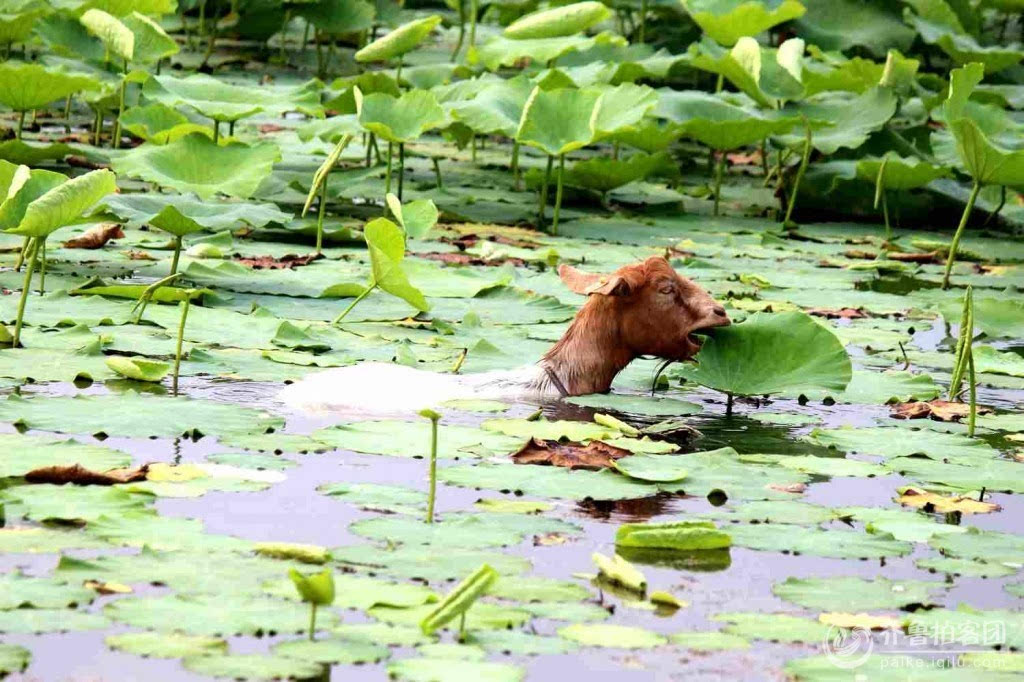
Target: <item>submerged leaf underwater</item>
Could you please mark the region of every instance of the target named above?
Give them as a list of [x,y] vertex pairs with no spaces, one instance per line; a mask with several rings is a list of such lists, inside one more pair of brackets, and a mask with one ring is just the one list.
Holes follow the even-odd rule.
[[[756,0],[556,4],[370,0],[117,2],[0,2],[0,613],[0,678],[12,680],[552,680],[583,672],[590,680],[1017,680],[1024,669],[1024,526],[1024,194],[1024,27],[1019,2]],[[588,298],[567,288],[558,266],[576,266],[577,291],[635,301],[611,272],[657,256],[709,294],[678,305],[721,305],[727,314],[680,334],[696,358],[638,357],[616,376],[610,393],[565,397],[445,394],[416,412],[303,411],[280,399],[281,390],[318,373],[384,362],[457,382],[504,370],[518,382],[564,333]],[[415,391],[398,370],[378,385],[326,385],[331,391],[407,405]]]

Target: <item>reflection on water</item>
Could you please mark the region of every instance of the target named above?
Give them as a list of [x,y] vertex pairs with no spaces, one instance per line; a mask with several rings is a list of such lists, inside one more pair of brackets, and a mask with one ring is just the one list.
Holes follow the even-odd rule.
[[940,288],[940,283],[920,279],[906,275],[879,277],[856,282],[854,287],[858,290],[869,291],[898,295],[905,295],[919,290]]
[[727,570],[731,565],[730,548],[715,549],[694,551],[685,551],[649,548],[617,547],[616,552],[625,559],[636,564],[679,570],[701,572],[713,572]]
[[654,496],[629,500],[604,501],[594,500],[585,500],[577,502],[576,511],[583,515],[599,520],[608,520],[615,517],[616,522],[622,521],[629,522],[642,521],[671,512],[673,508],[672,501],[681,496],[669,493],[661,493]]

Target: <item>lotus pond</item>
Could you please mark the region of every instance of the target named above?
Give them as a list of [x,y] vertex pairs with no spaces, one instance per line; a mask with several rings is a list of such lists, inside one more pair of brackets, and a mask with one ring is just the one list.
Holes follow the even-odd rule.
[[[0,677],[16,680],[380,679],[461,681],[552,680],[575,674],[603,680],[1018,680],[1024,670],[1024,527],[1024,238],[1024,80],[1021,5],[1017,0],[631,0],[573,3],[357,0],[0,0],[0,113],[0,652]],[[725,305],[734,325],[710,331],[694,363],[635,360],[608,393],[536,404],[467,400],[396,418],[298,413],[277,400],[282,387],[320,370],[374,360],[461,375],[532,364],[561,336],[584,300],[558,281],[561,262],[599,273],[659,254]]]

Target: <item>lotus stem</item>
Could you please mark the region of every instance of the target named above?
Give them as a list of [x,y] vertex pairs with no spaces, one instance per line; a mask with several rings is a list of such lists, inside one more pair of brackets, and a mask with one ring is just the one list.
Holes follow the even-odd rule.
[[477,139],[475,133],[471,136],[471,161],[475,164],[477,160]]
[[70,134],[70,118],[72,103],[72,97],[74,97],[70,94],[66,97],[64,113],[65,125],[66,132]]
[[439,416],[435,415],[430,416],[431,422],[431,443],[429,473],[428,503],[427,510],[426,523],[433,524],[434,520],[434,515],[436,495],[437,463],[438,427],[438,422]]
[[340,314],[332,321],[332,325],[337,325],[346,317],[355,306],[375,289],[377,285],[375,282],[372,286],[368,287],[362,292],[346,307],[344,311]]
[[713,215],[718,217],[719,213],[720,200],[721,194],[721,187],[726,159],[726,152],[722,150],[716,165]]
[[24,262],[28,249],[31,243],[31,237],[26,236],[24,239],[22,248],[19,254],[16,262],[14,267],[14,271],[20,271],[21,267]]
[[401,80],[402,64],[402,60],[399,56],[396,70],[395,81],[400,91],[401,89]]
[[437,189],[442,189],[443,185],[442,181],[442,177],[439,165],[439,161],[437,157],[432,157],[432,163],[436,181],[436,185]]
[[316,240],[316,255],[322,255],[323,225],[327,202],[327,196],[329,174],[329,170],[324,176],[321,188],[318,206],[317,231]]
[[1007,187],[1002,184],[1001,189],[1000,201],[995,210],[989,214],[982,226],[985,227],[989,225],[999,214],[1004,207],[1006,202],[1007,192]]
[[127,83],[126,79],[122,78],[119,90],[119,104],[118,115],[115,119],[112,145],[114,149],[119,149],[121,142],[121,115],[123,114],[125,106],[125,98]]
[[952,269],[963,233],[968,221],[981,188],[980,182],[976,179],[961,218],[960,222],[951,242],[943,277],[942,286],[942,290],[947,290],[950,285],[950,278]]
[[103,120],[102,109],[97,106],[94,127],[94,146],[100,146],[101,142],[101,136]]
[[23,280],[23,284],[21,296],[18,306],[15,327],[12,342],[12,348],[16,348],[19,346],[20,334],[23,322],[23,318],[35,265],[35,256],[34,251],[35,243],[35,239],[32,239],[28,247],[34,250],[26,255],[27,261],[25,276]]
[[205,34],[205,18],[206,0],[200,0],[199,7],[199,20],[198,31],[200,35]]
[[180,274],[172,274],[152,283],[144,289],[132,311],[135,315],[132,324],[138,324],[140,321],[148,304],[152,297],[159,288],[171,282],[180,277]]
[[812,131],[810,125],[805,120],[806,134],[804,148],[800,164],[794,182],[793,190],[789,200],[783,224],[789,225],[794,207],[795,207],[800,185],[808,164],[809,159],[812,146]]
[[233,120],[229,122],[229,133],[228,131],[229,136],[234,136],[234,132],[235,126],[236,121]]
[[20,111],[19,115],[16,133],[16,139],[21,140],[27,111]]
[[550,181],[553,162],[553,156],[549,155],[543,182],[539,192],[539,206],[538,213],[537,228],[541,229],[544,223],[545,217],[545,212],[548,189]]
[[513,146],[511,164],[511,170],[513,175],[514,191],[520,191],[519,159],[520,149],[520,144],[517,140],[513,142]]
[[715,93],[718,93],[722,91],[724,84],[724,78],[723,74],[719,73],[717,77],[715,89]]
[[731,416],[733,411],[734,397],[732,393],[727,393],[726,412],[726,416]]
[[470,32],[469,43],[471,48],[475,47],[478,12],[478,0],[471,0],[470,5]]
[[213,133],[213,140],[216,144],[219,142],[219,121],[214,118]]
[[315,602],[311,602],[310,620],[308,637],[310,641],[314,641],[317,609],[317,605]]
[[40,261],[39,295],[43,295],[45,292],[46,258],[46,238],[39,238],[39,245],[38,254]]
[[761,140],[760,148],[761,162],[763,175],[767,180],[769,173],[768,155],[767,144],[767,137]]
[[646,17],[648,10],[648,0],[641,0],[640,13],[640,19],[638,37],[638,41],[641,45],[645,43],[645,31]]
[[465,642],[465,629],[466,613],[464,610],[460,615],[460,620],[458,637],[458,641],[461,643]]
[[398,186],[397,197],[401,203],[403,196],[405,162],[404,143],[400,142],[398,145],[399,153],[399,169]]
[[175,236],[174,245],[174,252],[171,265],[170,274],[174,275],[177,271],[182,246],[183,236]]
[[308,19],[305,22],[305,26],[300,53],[304,56],[306,51],[307,45],[309,39],[311,28],[311,24]]
[[186,292],[186,299],[181,303],[182,310],[177,337],[175,359],[172,381],[172,392],[174,396],[178,396],[178,384],[181,358],[182,354],[183,338],[185,328],[190,305],[191,298]]
[[368,169],[371,165],[373,144],[373,133],[370,133],[365,143],[366,148],[365,151],[365,164]]
[[559,219],[563,193],[563,182],[565,155],[563,153],[559,157],[559,164],[556,182],[556,193],[553,214],[553,220],[551,230],[551,235],[557,235],[558,231]]
[[465,36],[465,0],[457,0],[457,6],[459,25],[459,36],[455,47],[451,56],[451,60],[455,60],[461,50]]
[[880,203],[882,204],[886,235],[886,242],[891,241],[892,236],[887,206],[886,196],[884,184],[884,178],[889,158],[888,154],[886,154],[880,165],[876,179],[874,207],[877,211]]
[[393,143],[389,141],[388,144],[386,173],[386,185],[385,194],[389,194],[391,191],[392,169]]
[[965,292],[959,331],[950,383],[947,400],[954,401],[959,393],[965,366],[964,362],[968,344],[973,337],[973,294],[972,289],[969,285],[967,291]]

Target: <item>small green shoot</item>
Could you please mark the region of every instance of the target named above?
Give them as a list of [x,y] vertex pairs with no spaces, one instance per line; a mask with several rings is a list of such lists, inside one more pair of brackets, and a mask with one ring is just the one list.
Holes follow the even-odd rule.
[[428,502],[426,523],[431,524],[434,522],[434,516],[436,489],[437,459],[438,431],[438,422],[440,418],[440,414],[430,409],[423,409],[417,414],[431,421],[431,439],[429,465],[429,481]]
[[489,564],[483,564],[473,573],[457,585],[419,624],[423,634],[430,635],[457,617],[461,618],[458,638],[460,642],[465,640],[465,620],[466,614],[478,598],[485,594],[498,578],[498,574]]
[[332,570],[326,569],[313,575],[305,575],[294,569],[289,569],[289,576],[303,601],[309,603],[311,607],[308,637],[312,641],[315,637],[317,606],[333,604],[335,597],[335,588]]

